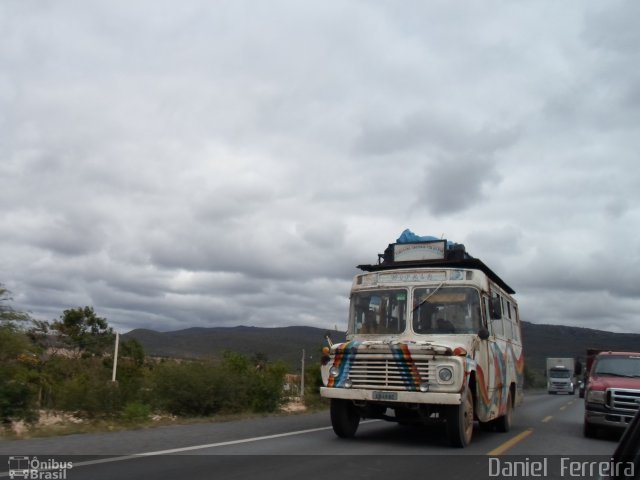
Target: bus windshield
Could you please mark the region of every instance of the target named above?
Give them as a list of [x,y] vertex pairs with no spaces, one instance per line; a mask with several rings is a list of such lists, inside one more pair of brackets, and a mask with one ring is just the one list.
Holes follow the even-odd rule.
[[386,289],[354,293],[351,298],[350,317],[349,325],[352,333],[359,334],[400,334],[406,329],[407,303],[407,291],[403,289]]
[[413,330],[419,334],[447,333],[456,334],[476,334],[481,326],[481,319],[480,298],[477,290],[467,287],[437,287],[416,288],[413,297]]

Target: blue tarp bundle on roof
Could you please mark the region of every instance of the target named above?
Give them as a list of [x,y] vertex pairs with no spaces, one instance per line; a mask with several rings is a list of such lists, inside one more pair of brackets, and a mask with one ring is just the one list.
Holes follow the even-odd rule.
[[[420,236],[414,233],[409,229],[405,229],[401,234],[396,241],[396,243],[411,243],[416,242],[435,241],[442,240],[433,236]],[[452,249],[455,245],[459,245],[454,242],[447,240],[447,249]]]
[[408,243],[426,241],[435,241],[440,240],[436,237],[430,236],[420,236],[414,233],[409,229],[405,229],[401,234],[396,241],[396,243]]

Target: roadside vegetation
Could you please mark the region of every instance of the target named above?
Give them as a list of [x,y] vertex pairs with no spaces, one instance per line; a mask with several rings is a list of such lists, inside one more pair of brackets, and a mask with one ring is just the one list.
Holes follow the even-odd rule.
[[540,370],[535,368],[530,368],[525,363],[524,372],[524,390],[535,390],[542,389],[546,388],[546,379],[544,370]]
[[[121,341],[117,360],[116,381],[112,381],[114,357],[115,335],[105,318],[101,317],[89,306],[65,310],[57,320],[50,322],[33,320],[27,313],[17,312],[10,307],[10,293],[0,284],[0,429],[5,436],[16,435],[14,427],[18,422],[32,434],[50,433],[55,429],[47,428],[33,429],[41,416],[64,418],[65,426],[56,431],[67,433],[97,429],[112,429],[206,418],[215,419],[276,412],[289,400],[283,387],[288,365],[282,362],[269,362],[261,353],[251,357],[231,351],[225,352],[221,360],[153,359],[146,356],[141,344],[135,340]],[[319,381],[319,368],[309,368],[305,374],[306,385],[304,398],[311,407],[322,407],[322,402],[316,392]]]

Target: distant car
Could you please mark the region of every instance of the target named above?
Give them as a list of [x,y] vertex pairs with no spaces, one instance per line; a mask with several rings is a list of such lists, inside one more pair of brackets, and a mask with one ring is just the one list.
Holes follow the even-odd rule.
[[617,467],[612,469],[612,474],[608,478],[611,480],[617,480],[640,479],[640,410],[638,410],[634,417],[628,425],[621,438],[616,449],[613,454],[611,464]]

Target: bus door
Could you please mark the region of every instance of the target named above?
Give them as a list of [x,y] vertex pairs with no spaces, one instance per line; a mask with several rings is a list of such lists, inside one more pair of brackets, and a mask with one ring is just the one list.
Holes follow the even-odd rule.
[[504,367],[502,353],[502,349],[500,343],[504,335],[501,316],[498,318],[491,318],[497,316],[496,312],[492,313],[491,303],[488,297],[484,297],[483,300],[486,323],[485,327],[489,330],[489,338],[480,342],[480,366],[482,370],[482,378],[478,383],[478,416],[480,421],[486,422],[497,417],[499,413],[500,399],[504,373],[503,371]]

